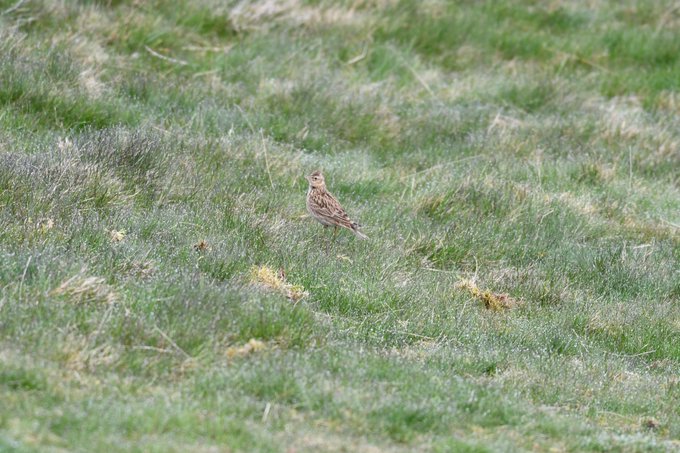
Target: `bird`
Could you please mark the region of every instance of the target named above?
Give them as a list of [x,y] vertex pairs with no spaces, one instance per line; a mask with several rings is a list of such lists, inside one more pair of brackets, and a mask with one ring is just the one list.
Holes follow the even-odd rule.
[[366,235],[359,230],[361,226],[356,222],[351,220],[336,198],[327,190],[323,174],[318,169],[305,178],[309,181],[309,188],[307,193],[306,204],[308,213],[325,227],[334,226],[334,238],[338,231],[338,227],[343,227],[348,229],[361,239],[369,239]]

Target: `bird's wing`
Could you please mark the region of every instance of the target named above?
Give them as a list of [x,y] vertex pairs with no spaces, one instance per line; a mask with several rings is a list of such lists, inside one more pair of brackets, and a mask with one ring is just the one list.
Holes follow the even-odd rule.
[[334,196],[328,192],[321,193],[316,197],[314,197],[315,204],[317,205],[317,213],[322,216],[326,217],[333,220],[339,224],[348,228],[351,228],[351,221],[348,215]]

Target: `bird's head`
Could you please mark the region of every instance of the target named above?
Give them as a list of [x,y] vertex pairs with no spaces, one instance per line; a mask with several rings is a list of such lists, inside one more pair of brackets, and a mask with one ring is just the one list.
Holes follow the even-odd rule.
[[309,181],[310,186],[313,188],[321,188],[325,186],[325,182],[323,174],[319,171],[317,170],[305,178]]

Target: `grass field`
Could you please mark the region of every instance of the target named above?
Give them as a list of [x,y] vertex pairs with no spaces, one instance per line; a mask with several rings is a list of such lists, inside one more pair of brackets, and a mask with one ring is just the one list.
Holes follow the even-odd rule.
[[[680,445],[680,11],[677,1],[411,1],[0,0],[0,451],[137,451],[141,452],[304,451],[679,451]],[[334,243],[305,211],[306,174],[322,168],[330,188],[371,239],[362,242],[343,230]]]

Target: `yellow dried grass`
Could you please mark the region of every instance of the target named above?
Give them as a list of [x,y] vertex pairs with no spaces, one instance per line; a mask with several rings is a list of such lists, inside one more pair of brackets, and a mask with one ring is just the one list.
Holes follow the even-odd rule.
[[251,269],[251,283],[263,286],[275,290],[284,294],[291,300],[297,302],[308,294],[302,285],[296,285],[287,282],[285,276],[283,269],[276,271],[268,266],[253,266]]
[[520,301],[512,298],[506,294],[502,294],[494,293],[488,290],[483,290],[478,287],[475,282],[469,279],[463,279],[454,286],[457,288],[466,290],[475,298],[479,300],[484,304],[485,308],[495,311],[501,311],[499,310],[514,308],[520,305]]

